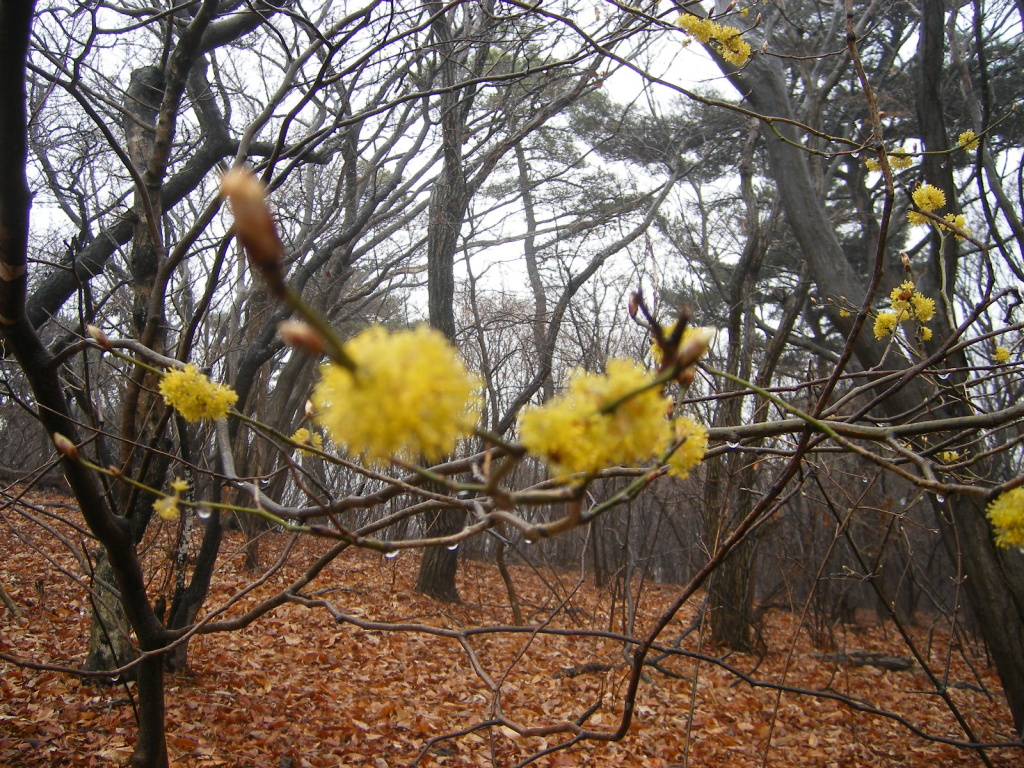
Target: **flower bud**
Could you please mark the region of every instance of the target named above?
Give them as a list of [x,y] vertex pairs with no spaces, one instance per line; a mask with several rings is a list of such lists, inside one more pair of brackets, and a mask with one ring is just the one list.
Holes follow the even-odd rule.
[[58,451],[66,457],[73,460],[77,460],[79,456],[77,446],[68,438],[62,434],[55,432],[52,436],[53,443]]
[[635,291],[630,293],[628,304],[628,314],[632,319],[636,319],[639,308],[641,297],[638,292]]
[[691,327],[686,330],[679,350],[678,359],[684,366],[690,366],[706,353],[716,334],[716,329],[709,327]]
[[273,293],[279,296],[284,292],[284,274],[282,261],[283,247],[267,202],[264,186],[249,169],[236,166],[223,175],[221,182],[221,196],[229,200],[235,221],[235,235],[244,247],[253,268],[261,273]]
[[318,331],[308,324],[303,322],[290,320],[280,322],[277,327],[278,334],[284,343],[312,357],[318,357],[323,354],[325,346],[323,338]]
[[98,327],[89,323],[85,328],[86,331],[92,340],[96,342],[102,349],[109,351],[113,349],[113,345],[104,332]]

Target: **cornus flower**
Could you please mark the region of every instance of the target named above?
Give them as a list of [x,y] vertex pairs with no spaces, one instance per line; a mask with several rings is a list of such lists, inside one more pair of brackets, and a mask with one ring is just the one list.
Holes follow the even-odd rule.
[[692,469],[702,461],[707,449],[709,436],[706,427],[693,419],[684,416],[676,419],[673,424],[674,437],[678,441],[682,441],[677,449],[671,455],[668,460],[670,474],[680,478],[686,478]]
[[899,149],[888,155],[888,159],[891,167],[898,169],[905,169],[911,167],[913,164],[914,160],[913,156],[903,149]]
[[[887,159],[891,168],[899,170],[908,168],[912,166],[914,162],[914,157],[906,149],[897,149],[887,155]],[[873,172],[881,172],[881,164],[877,158],[872,157],[865,160],[865,165],[868,171]]]
[[703,44],[708,43],[714,35],[718,26],[715,22],[707,18],[702,18],[692,14],[684,13],[679,16],[676,24],[688,34]]
[[1009,349],[1003,346],[997,346],[993,353],[993,360],[998,363],[1002,363],[1008,361],[1010,357],[1010,353]]
[[[873,329],[876,339],[882,339],[893,333],[900,323],[915,319],[920,324],[928,322],[935,316],[935,301],[917,291],[912,281],[906,280],[890,292],[889,299],[891,310],[880,312],[876,317]],[[932,335],[931,330],[921,324],[920,331],[922,341],[928,341]]]
[[[915,205],[923,211],[932,212],[945,206],[946,202],[944,191],[928,183],[921,185],[913,191],[912,198]],[[918,211],[909,211],[907,215],[909,222],[914,225],[920,225],[930,223],[931,219],[923,215]]]
[[541,406],[526,409],[520,419],[520,437],[529,452],[545,458],[556,480],[563,481],[573,474],[590,473],[615,465],[637,465],[658,455],[668,446],[670,434],[667,417],[672,402],[652,385],[653,376],[631,360],[610,360],[605,375],[579,371],[573,375],[566,393]]
[[751,46],[743,40],[738,29],[728,26],[722,26],[719,33],[716,37],[716,46],[719,54],[729,63],[739,67],[746,63],[751,54]]
[[916,205],[923,210],[928,211],[933,211],[943,207],[946,203],[944,192],[940,189],[930,184],[923,184],[912,192],[912,197]]
[[746,63],[752,52],[750,45],[743,39],[739,30],[733,27],[716,23],[710,19],[684,13],[677,20],[677,25],[693,38],[704,44],[711,44],[717,53],[724,59],[735,66],[739,67]]
[[195,365],[189,364],[182,370],[172,370],[164,374],[159,385],[159,390],[166,403],[175,409],[186,421],[194,423],[206,419],[214,420],[225,417],[231,408],[237,401],[237,395],[230,387],[212,382],[208,377],[199,372]]
[[[291,440],[302,445],[309,446],[318,450],[322,450],[323,442],[321,435],[306,428],[298,428],[291,436]],[[313,451],[302,449],[304,448],[297,449],[304,455],[316,455]]]
[[979,145],[979,141],[974,131],[972,130],[968,130],[958,135],[958,145],[967,150],[973,150],[977,149]]
[[934,317],[935,309],[935,303],[934,299],[925,296],[919,292],[915,291],[911,299],[911,303],[915,317],[919,323],[927,323]]
[[899,325],[901,314],[894,311],[882,311],[876,316],[873,328],[875,338],[881,340],[892,334]]
[[961,457],[959,453],[955,451],[942,451],[939,455],[939,457],[943,462],[948,463],[952,463],[958,461]]
[[1019,487],[1001,494],[992,502],[988,506],[986,515],[993,527],[997,546],[1006,548],[1015,547],[1024,547],[1024,488]]
[[457,352],[440,332],[427,327],[391,332],[380,326],[372,326],[347,343],[345,349],[355,363],[354,372],[333,363],[321,369],[321,379],[314,389],[312,401],[316,410],[315,421],[324,426],[334,442],[374,463],[394,458],[435,461],[455,448],[457,441],[471,432],[478,420],[478,379],[468,372]]
[[189,488],[189,484],[180,478],[176,478],[170,484],[173,494],[172,496],[163,496],[153,503],[153,510],[164,520],[171,521],[178,519],[180,515],[179,504],[182,493],[186,492]]
[[[954,227],[967,232],[966,227],[966,219],[964,215],[951,213],[944,216],[944,220]],[[943,229],[953,231],[950,226],[942,225],[938,225]],[[959,240],[963,240],[962,236],[954,231],[955,236]]]

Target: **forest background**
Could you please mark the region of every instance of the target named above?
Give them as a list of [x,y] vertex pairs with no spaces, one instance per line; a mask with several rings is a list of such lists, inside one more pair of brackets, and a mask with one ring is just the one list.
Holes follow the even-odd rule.
[[[739,685],[880,712],[909,731],[990,764],[1018,753],[1024,724],[1024,599],[1019,282],[1024,274],[1019,67],[1024,7],[1013,2],[680,3],[344,2],[0,3],[0,10],[0,315],[4,343],[0,462],[8,481],[2,519],[12,565],[57,579],[86,607],[90,632],[75,649],[45,643],[48,625],[23,616],[35,587],[1,569],[6,621],[29,621],[29,634],[5,632],[0,658],[13,668],[112,681],[133,709],[132,766],[168,765],[167,686],[190,666],[193,646],[265,626],[300,605],[308,622],[351,624],[373,634],[441,631],[396,609],[359,620],[327,574],[348,562],[418,551],[413,590],[444,605],[461,601],[460,569],[492,562],[503,587],[507,615],[487,614],[486,632],[444,627],[484,686],[471,721],[445,737],[488,734],[491,764],[522,764],[627,735],[652,676],[686,677],[664,658],[709,664]],[[330,434],[306,404],[321,376],[315,339],[336,359],[371,324],[399,330],[424,321],[457,348],[483,384],[479,429],[432,466],[365,461]],[[666,386],[677,412],[709,427],[708,452],[687,478],[668,477],[664,461],[623,461],[563,479],[558,456],[524,446],[519,419],[526,408],[559,402],[578,368],[612,377],[616,358],[634,359]],[[912,697],[883,704],[756,674],[762,661],[804,636],[828,664],[863,659],[836,638],[869,618],[890,627],[922,680],[917,696],[940,701],[953,730],[937,734],[908,716]],[[571,670],[607,673],[607,684],[541,713],[502,707],[529,644],[574,635]],[[234,212],[219,195],[222,173],[246,163],[265,184],[283,252],[270,269],[233,237]],[[160,394],[169,374],[187,362],[238,395],[229,414],[194,421]],[[955,692],[962,668],[992,669],[1006,702],[1004,725],[981,733]],[[607,602],[585,622],[551,573],[577,568]],[[524,643],[498,675],[475,655],[476,636]],[[719,329],[699,366],[680,335],[686,325]],[[682,75],[712,61],[723,81],[714,89],[684,87]],[[534,568],[549,592],[524,604],[521,563]],[[46,482],[71,489],[74,505],[31,501]],[[742,732],[771,761],[772,730]],[[237,535],[242,537],[243,580],[228,579]],[[582,639],[618,643],[620,667]],[[936,656],[922,646],[920,626],[948,649]],[[799,617],[780,638],[771,611]],[[729,653],[750,654],[750,664],[730,666]],[[296,314],[319,330],[286,324]]]

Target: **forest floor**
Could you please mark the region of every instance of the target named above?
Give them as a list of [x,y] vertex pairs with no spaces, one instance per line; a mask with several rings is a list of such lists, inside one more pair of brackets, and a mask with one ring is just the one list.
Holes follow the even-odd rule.
[[[197,636],[191,644],[189,672],[167,677],[167,730],[173,765],[290,768],[330,766],[453,766],[512,766],[566,739],[566,733],[524,738],[503,727],[470,728],[490,718],[497,688],[505,717],[531,728],[574,720],[599,703],[586,726],[613,732],[618,724],[628,675],[623,642],[597,633],[622,633],[626,605],[637,605],[633,634],[640,636],[679,593],[680,586],[635,582],[631,600],[569,572],[510,566],[527,625],[573,631],[559,636],[513,631],[464,635],[463,640],[430,634],[429,628],[466,630],[513,624],[507,591],[494,564],[460,562],[461,605],[439,604],[412,592],[419,556],[408,552],[389,560],[367,551],[345,551],[303,595],[328,602],[346,618],[393,625],[368,630],[334,618],[323,605],[285,604],[241,631]],[[814,646],[805,623],[789,612],[773,611],[766,616],[765,653],[719,656],[693,628],[700,597],[695,597],[670,623],[659,639],[681,651],[644,670],[631,729],[620,742],[586,741],[540,757],[533,765],[665,768],[680,766],[760,766],[923,767],[984,764],[978,752],[955,745],[966,737],[948,703],[952,703],[978,742],[1012,742],[1013,730],[997,678],[977,643],[940,621],[916,623],[910,634],[924,662],[947,684],[945,701],[893,625],[869,615],[833,629],[833,647]],[[0,766],[112,766],[126,763],[134,737],[133,685],[101,685],[56,671],[26,668],[0,659]],[[25,661],[76,668],[84,661],[89,637],[87,598],[78,582],[84,567],[56,539],[8,508],[0,512],[0,580],[21,616],[0,605],[0,653]],[[243,567],[242,540],[228,533],[208,607],[227,606],[218,619],[237,617],[260,599],[278,591],[328,547],[323,541],[300,541],[283,566],[261,583]],[[1001,747],[984,751],[991,766],[1024,765],[1024,748]],[[289,539],[281,533],[262,540],[261,564],[274,565]],[[159,568],[150,585],[155,595],[167,584]],[[54,525],[77,545],[84,537],[59,523]],[[155,560],[165,542],[151,541],[149,557]],[[769,685],[756,687],[737,675],[737,671]],[[61,504],[37,505],[36,513]]]

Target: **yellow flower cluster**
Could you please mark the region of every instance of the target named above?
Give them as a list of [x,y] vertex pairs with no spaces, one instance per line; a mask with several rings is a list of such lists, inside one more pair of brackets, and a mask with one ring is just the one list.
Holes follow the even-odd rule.
[[[912,198],[916,206],[923,211],[931,212],[936,211],[946,205],[946,200],[944,192],[935,186],[926,183],[919,186],[912,194]],[[908,221],[913,225],[935,224],[941,229],[952,231],[954,226],[966,231],[966,220],[963,215],[950,213],[945,215],[944,219],[950,226],[932,220],[919,211],[913,210],[907,212]],[[955,233],[957,239],[963,239],[960,235]]]
[[707,18],[703,18],[687,13],[682,13],[677,20],[677,25],[693,38],[704,44],[711,43],[716,53],[732,65],[739,67],[746,63],[752,52],[750,45],[743,39],[739,30],[734,27],[720,24]]
[[997,346],[993,353],[993,360],[998,363],[1002,363],[1008,361],[1010,357],[1010,350],[1003,346]]
[[385,461],[393,457],[414,461],[439,459],[455,448],[457,441],[472,431],[479,417],[479,380],[467,370],[457,352],[440,332],[427,327],[391,332],[380,326],[372,326],[346,344],[345,349],[355,363],[354,372],[335,364],[325,365],[312,396],[316,421],[325,427],[334,442],[373,462]]
[[921,325],[920,330],[922,339],[926,341],[932,337],[931,329],[923,326],[935,316],[935,300],[915,290],[914,282],[906,280],[890,292],[889,301],[891,309],[878,313],[875,319],[873,330],[875,337],[880,340],[894,333],[900,323],[913,319]]
[[[291,440],[302,445],[311,447],[317,450],[322,450],[323,446],[322,436],[316,432],[312,432],[306,428],[298,428],[291,436]],[[314,451],[299,448],[300,453],[304,455],[315,455]]]
[[[914,159],[912,155],[905,149],[900,148],[887,155],[887,159],[891,168],[896,169],[906,169],[913,165]],[[877,158],[868,158],[865,162],[866,168],[872,172],[881,172],[881,165]]]
[[674,421],[673,428],[675,439],[681,443],[668,460],[671,474],[682,479],[687,477],[692,469],[702,461],[707,450],[709,434],[706,427],[693,419],[684,416],[678,418]]
[[967,150],[976,150],[980,144],[977,136],[974,131],[970,129],[958,135],[958,145]]
[[237,394],[229,387],[213,382],[193,365],[188,363],[183,370],[171,370],[162,376],[159,386],[159,390],[166,403],[172,407],[187,421],[192,423],[207,419],[213,420],[225,417],[238,398]]
[[153,507],[154,510],[160,518],[169,521],[177,520],[180,515],[179,504],[182,492],[183,493],[189,490],[189,483],[177,477],[170,485],[173,492],[173,496],[164,496],[154,502]]
[[995,541],[998,546],[1008,548],[1016,546],[1024,548],[1024,488],[1019,487],[1001,494],[993,501],[988,506],[986,515],[993,527],[995,534]]
[[564,481],[576,473],[590,474],[607,467],[619,465],[638,465],[662,454],[675,443],[680,441],[683,454],[671,465],[674,472],[683,476],[703,457],[707,443],[707,431],[694,422],[678,420],[676,428],[666,418],[672,407],[671,402],[653,382],[655,377],[633,361],[618,359],[609,361],[607,375],[579,371],[574,374],[565,393],[541,406],[526,409],[520,417],[520,437],[528,451],[546,460],[556,481]]
[[953,226],[949,226],[942,224],[937,225],[941,228],[952,231],[958,240],[963,240],[962,236],[956,233],[953,227],[966,231],[966,219],[964,215],[960,214],[953,214],[952,213],[944,215],[944,220]]

